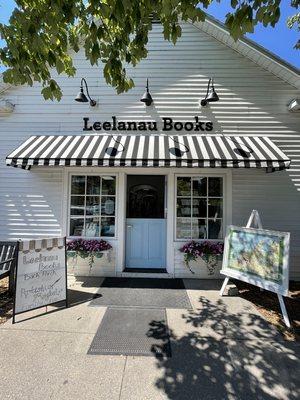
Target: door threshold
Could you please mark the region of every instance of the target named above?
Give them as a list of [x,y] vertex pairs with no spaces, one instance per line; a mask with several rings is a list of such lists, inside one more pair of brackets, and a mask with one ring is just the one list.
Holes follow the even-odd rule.
[[167,272],[162,273],[136,272],[127,272],[123,271],[123,272],[116,273],[116,276],[126,278],[142,278],[149,279],[153,278],[166,279],[170,279],[174,278],[174,275]]
[[167,274],[167,270],[163,268],[125,268],[123,272],[128,273],[160,273]]

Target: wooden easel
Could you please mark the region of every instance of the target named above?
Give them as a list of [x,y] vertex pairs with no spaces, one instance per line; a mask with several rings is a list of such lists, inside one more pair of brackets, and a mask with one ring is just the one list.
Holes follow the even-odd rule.
[[[257,210],[253,210],[250,216],[246,225],[246,228],[253,228],[262,229],[262,223],[259,214]],[[282,294],[278,293],[277,294],[278,298],[283,317],[286,326],[289,328],[291,327],[289,319],[287,312]],[[229,281],[230,277],[226,276],[222,285],[220,292],[220,296],[223,296],[224,291]]]

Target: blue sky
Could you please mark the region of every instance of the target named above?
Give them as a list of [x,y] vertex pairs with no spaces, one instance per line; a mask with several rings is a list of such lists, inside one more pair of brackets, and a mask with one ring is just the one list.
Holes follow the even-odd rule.
[[[300,68],[300,50],[292,49],[298,38],[299,34],[296,29],[292,30],[288,29],[286,25],[286,21],[289,16],[296,13],[296,9],[289,6],[290,0],[282,0],[281,13],[281,18],[275,28],[270,27],[266,28],[262,26],[258,26],[253,34],[248,35],[248,37],[288,62],[299,68]],[[221,0],[221,4],[215,2],[215,3],[208,8],[207,12],[220,21],[225,21],[225,16],[230,10],[230,0]],[[0,0],[0,23],[6,23],[14,7],[14,0]],[[0,72],[4,70],[0,64]],[[3,41],[0,41],[0,46],[3,46]]]

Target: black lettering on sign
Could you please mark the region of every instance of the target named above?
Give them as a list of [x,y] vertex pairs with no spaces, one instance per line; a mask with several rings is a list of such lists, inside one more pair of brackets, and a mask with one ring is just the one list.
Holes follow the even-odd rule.
[[93,129],[92,126],[88,126],[89,117],[88,119],[88,117],[84,117],[83,120],[84,120],[84,124],[83,131],[89,131]]
[[173,122],[172,118],[163,118],[163,129],[161,130],[165,131],[169,131],[173,129]]
[[[158,131],[157,121],[118,121],[116,116],[112,116],[112,121],[103,121],[105,122],[96,121],[90,124],[88,116],[83,118],[83,131],[90,131],[92,130],[99,131]],[[170,117],[162,117],[162,131],[173,131],[171,130],[179,131],[196,132],[209,131],[213,131],[213,122],[209,121],[210,122],[201,121],[198,116],[194,116],[194,121],[179,121],[173,122],[173,119]]]

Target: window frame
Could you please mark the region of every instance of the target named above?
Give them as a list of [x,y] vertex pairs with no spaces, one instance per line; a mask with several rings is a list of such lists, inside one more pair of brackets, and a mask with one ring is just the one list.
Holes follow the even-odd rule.
[[[174,220],[174,228],[173,237],[175,242],[185,242],[193,240],[199,242],[203,241],[222,242],[224,241],[228,215],[227,204],[227,191],[228,189],[227,174],[221,173],[205,173],[199,172],[201,173],[181,174],[175,174],[174,195],[174,214],[173,212]],[[191,178],[191,182],[193,178],[211,178],[222,178],[222,197],[212,196],[210,197],[215,198],[220,198],[223,200],[222,207],[222,238],[218,239],[211,239],[207,238],[202,239],[182,238],[177,238],[177,218],[181,218],[177,216],[177,192],[178,178]],[[191,196],[181,196],[178,198],[189,197],[192,201],[192,184],[191,187]],[[192,223],[193,217],[186,217],[191,219],[191,235],[192,233]],[[208,222],[209,219],[207,210],[207,217],[205,218]],[[207,199],[209,199],[208,192],[206,197],[202,196]],[[193,207],[191,203],[191,209]],[[201,217],[196,219],[202,219]]]
[[[118,237],[117,233],[118,221],[118,174],[114,173],[110,173],[109,171],[100,173],[94,172],[77,172],[73,172],[68,174],[68,198],[67,200],[68,204],[67,221],[67,225],[66,229],[68,238],[75,239],[81,239],[79,238],[90,240],[88,239],[94,240],[92,239],[116,240]],[[71,192],[72,178],[74,176],[98,176],[96,177],[110,176],[115,178],[115,195],[106,195],[109,197],[115,197],[115,215],[112,217],[115,218],[115,229],[114,236],[100,236],[102,235],[96,236],[71,236],[70,233],[71,208],[71,200],[72,196]],[[85,219],[92,216],[88,216],[84,215],[79,215],[74,217],[79,219],[81,218]],[[85,194],[83,195],[77,195],[85,198],[90,195]],[[100,201],[102,196],[106,196],[99,193]],[[100,213],[99,219],[101,219],[101,215]],[[101,208],[101,201],[100,205]]]

